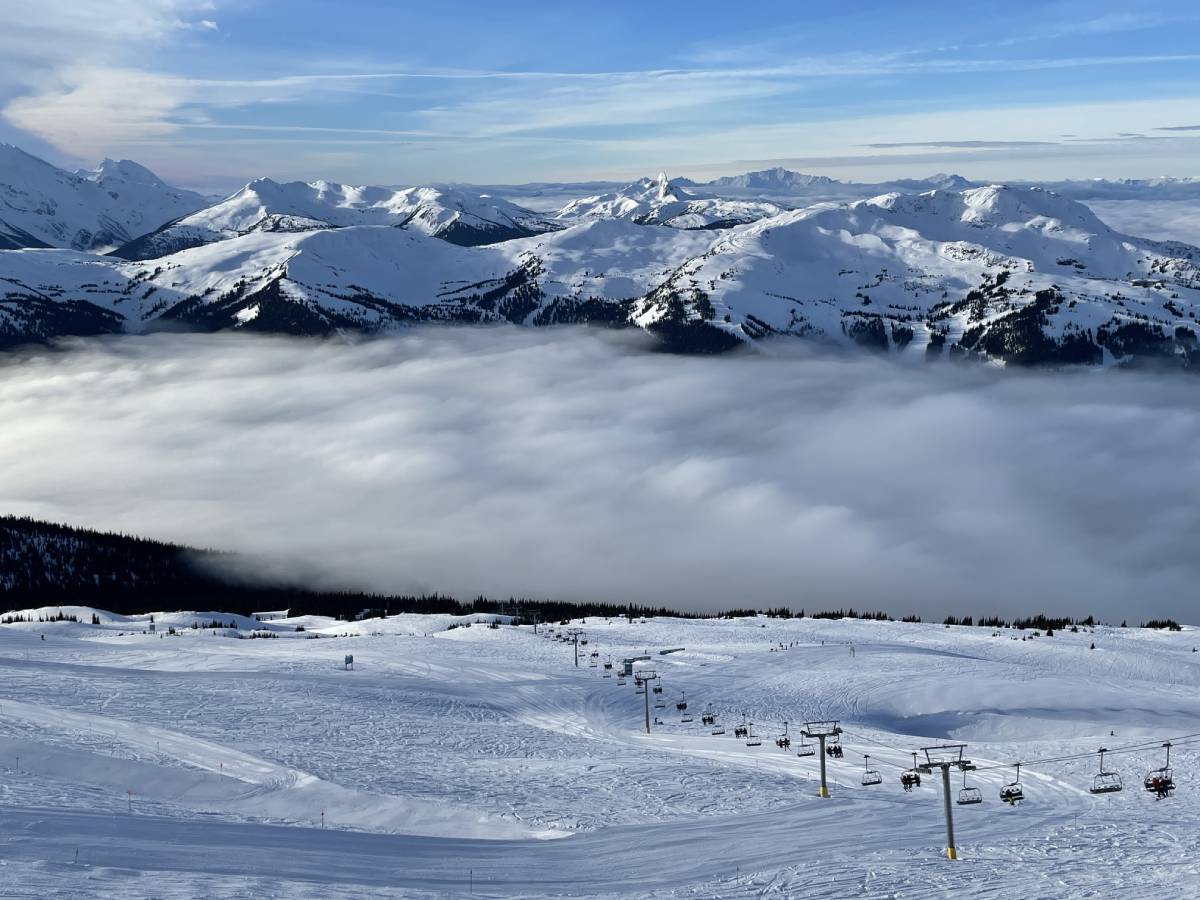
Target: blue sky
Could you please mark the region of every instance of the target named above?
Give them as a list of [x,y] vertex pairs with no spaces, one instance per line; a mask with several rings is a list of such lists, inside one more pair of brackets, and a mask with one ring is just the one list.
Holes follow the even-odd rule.
[[660,169],[701,178],[775,164],[861,181],[950,170],[988,178],[1137,177],[1200,173],[1200,10],[1185,2],[841,2],[606,2],[327,2],[323,0],[9,0],[0,14],[0,137],[64,164],[90,163],[103,156],[136,158],[181,184],[226,188],[256,175],[393,184],[443,180],[486,182],[632,177]]

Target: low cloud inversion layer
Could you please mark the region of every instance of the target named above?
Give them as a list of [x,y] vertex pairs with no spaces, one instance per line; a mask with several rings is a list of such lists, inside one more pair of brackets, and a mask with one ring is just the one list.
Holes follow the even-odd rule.
[[974,366],[901,366],[876,358],[815,356],[801,347],[778,347],[769,355],[697,359],[653,354],[627,336],[503,329],[421,330],[400,338],[353,343],[256,338],[245,335],[165,335],[74,343],[66,351],[11,357],[0,368],[0,510],[261,555],[280,570],[338,585],[382,590],[636,601],[702,610],[788,604],[812,609],[845,606],[924,614],[1056,612],[1135,621],[1158,614],[1200,623],[1193,597],[1200,569],[1200,393],[1193,378],[1106,373],[1005,373]]

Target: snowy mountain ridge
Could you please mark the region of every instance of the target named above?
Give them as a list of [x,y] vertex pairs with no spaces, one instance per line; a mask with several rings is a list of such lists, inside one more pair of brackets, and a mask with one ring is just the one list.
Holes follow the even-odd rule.
[[530,211],[502,199],[461,189],[422,187],[395,190],[387,188],[345,185],[326,181],[281,183],[261,177],[220,202],[177,220],[116,250],[114,255],[127,259],[148,259],[254,232],[289,232],[364,225],[384,225],[415,230],[461,245],[487,244],[552,231],[559,227]]
[[664,172],[654,178],[644,178],[613,192],[574,200],[558,211],[555,218],[565,222],[576,222],[589,219],[627,219],[643,225],[662,225],[683,229],[715,229],[732,227],[784,212],[785,207],[766,201],[749,201],[726,199],[693,193],[682,182],[669,180]]
[[106,160],[93,171],[69,173],[8,144],[0,144],[0,249],[17,249],[25,247],[53,247],[80,250],[101,250],[122,244],[171,220],[206,206],[209,201],[200,194],[172,187],[135,162]]

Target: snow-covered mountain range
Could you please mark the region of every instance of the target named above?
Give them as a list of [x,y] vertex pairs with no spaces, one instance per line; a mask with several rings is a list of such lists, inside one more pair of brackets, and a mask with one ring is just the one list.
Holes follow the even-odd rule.
[[153,259],[181,250],[254,232],[296,232],[362,225],[381,225],[406,228],[466,246],[492,243],[548,232],[560,227],[513,203],[484,194],[449,188],[417,187],[404,190],[351,186],[322,181],[281,183],[265,178],[254,181],[221,202],[172,222],[119,248],[113,255],[128,259]]
[[[29,249],[0,253],[0,343],[7,345],[71,334],[138,332],[165,327],[253,329],[299,334],[384,330],[419,321],[504,322],[530,326],[581,322],[646,329],[677,351],[716,351],[788,335],[924,358],[971,357],[1002,362],[1100,365],[1157,362],[1200,368],[1200,249],[1185,243],[1137,238],[1110,228],[1085,205],[1039,186],[974,185],[954,175],[892,185],[896,189],[865,199],[808,203],[792,209],[771,201],[727,199],[660,177],[569,203],[555,216],[539,215],[487,192],[456,187],[394,189],[258,180],[220,202],[173,220],[106,256],[66,249]],[[851,186],[776,169],[724,181],[730,190],[789,184],[792,190],[839,191]],[[105,164],[90,183],[165,185],[133,164]]]
[[102,250],[123,244],[173,219],[201,209],[211,201],[197,193],[172,187],[136,162],[105,160],[93,171],[66,172],[9,144],[0,144],[0,249],[51,247],[84,250]]

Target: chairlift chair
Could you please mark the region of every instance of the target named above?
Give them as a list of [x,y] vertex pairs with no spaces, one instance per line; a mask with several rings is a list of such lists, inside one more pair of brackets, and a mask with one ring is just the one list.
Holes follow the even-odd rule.
[[747,736],[747,727],[744,725],[735,726],[734,733],[735,738],[742,738]]
[[834,735],[831,740],[826,746],[826,753],[830,758],[842,759],[844,756],[844,752],[840,742],[840,736]]
[[1014,781],[1003,786],[1000,790],[999,796],[1002,801],[1014,806],[1024,799],[1023,789],[1019,776],[1020,764],[1019,762],[1015,764],[1016,777]]
[[661,694],[663,691],[663,686],[656,684],[653,688],[653,693],[657,694]]
[[963,773],[963,786],[960,790],[956,802],[959,805],[973,805],[982,803],[983,799],[981,791],[977,788],[967,786],[966,781],[966,771],[964,768]]
[[715,715],[710,712],[707,712],[702,715],[702,724],[710,726],[715,724]]
[[611,670],[613,666],[614,665],[610,662],[604,662],[603,666],[605,670]]
[[775,742],[778,747],[785,750],[790,749],[790,738],[786,735],[782,735],[777,737]]
[[1099,750],[1100,762],[1099,772],[1094,777],[1092,786],[1088,791],[1093,794],[1103,794],[1119,792],[1123,789],[1122,779],[1118,773],[1104,770],[1104,754],[1109,751],[1105,747]]
[[917,752],[912,752],[913,764],[912,768],[901,773],[900,780],[902,786],[905,792],[910,792],[916,787],[921,787],[921,781],[920,772],[917,765]]
[[864,786],[868,786],[877,785],[882,783],[882,775],[876,770],[870,769],[869,764],[870,754],[864,754],[864,772],[860,783]]
[[686,724],[691,723],[694,721],[692,716],[688,716],[684,715],[686,716],[681,717],[681,723]]
[[724,735],[726,730],[722,727],[714,727],[711,733],[714,736]]
[[747,732],[746,747],[757,747],[762,745],[762,740],[753,734],[752,727],[752,723],[748,723]]
[[1166,763],[1163,767],[1152,770],[1147,774],[1144,780],[1144,790],[1156,795],[1156,800],[1166,799],[1175,788],[1172,771],[1170,767],[1170,753],[1171,743],[1167,742],[1163,745],[1166,751]]
[[816,750],[815,746],[806,742],[802,733],[801,742],[796,753],[797,757],[810,757],[816,755]]
[[680,699],[676,702],[676,707],[678,711],[683,711],[687,709],[686,694],[682,692]]

